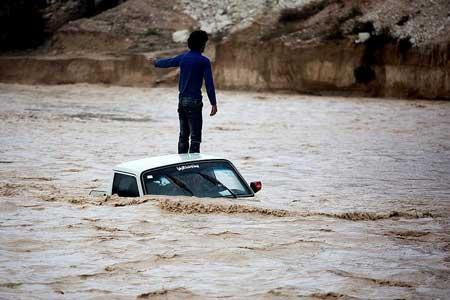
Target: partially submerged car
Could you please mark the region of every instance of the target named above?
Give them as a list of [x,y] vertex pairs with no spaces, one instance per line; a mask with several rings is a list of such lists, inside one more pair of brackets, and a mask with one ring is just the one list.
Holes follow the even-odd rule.
[[203,154],[181,154],[177,155],[171,155],[148,158],[128,162],[118,165],[113,169],[114,173],[112,183],[108,192],[92,191],[91,194],[98,194],[100,193],[112,195],[116,194],[121,197],[136,197],[148,195],[188,196],[203,197],[253,197],[262,187],[261,182],[253,182],[249,185],[230,161],[225,159]]

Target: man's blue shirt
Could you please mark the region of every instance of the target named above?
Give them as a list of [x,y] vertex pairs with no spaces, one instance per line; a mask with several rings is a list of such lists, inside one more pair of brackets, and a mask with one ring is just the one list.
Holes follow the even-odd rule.
[[155,61],[154,65],[159,68],[180,67],[179,90],[179,97],[190,97],[201,101],[202,97],[201,89],[204,78],[207,94],[211,105],[216,105],[216,98],[210,60],[199,52],[191,50],[175,57],[164,59],[159,59]]

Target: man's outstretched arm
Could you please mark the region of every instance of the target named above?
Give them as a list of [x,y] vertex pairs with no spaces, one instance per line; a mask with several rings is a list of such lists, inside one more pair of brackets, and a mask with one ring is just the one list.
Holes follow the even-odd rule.
[[163,58],[159,59],[151,58],[146,59],[156,67],[161,68],[163,68],[178,67],[180,63],[181,59],[184,54],[180,54],[180,55],[170,58]]
[[214,116],[217,112],[217,107],[215,90],[211,66],[210,62],[208,61],[204,71],[204,75],[206,90],[211,106],[212,106],[210,116]]

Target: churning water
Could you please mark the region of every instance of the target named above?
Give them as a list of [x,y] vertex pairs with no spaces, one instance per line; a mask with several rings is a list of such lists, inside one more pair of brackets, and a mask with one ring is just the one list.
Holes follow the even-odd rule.
[[248,181],[261,180],[264,188],[252,201],[151,197],[138,199],[86,197],[91,189],[109,185],[114,164],[149,156],[169,154],[176,152],[178,128],[176,90],[171,88],[145,89],[84,85],[44,86],[0,85],[0,298],[104,298],[250,298],[381,299],[450,297],[450,102],[441,102],[322,97],[262,93],[218,92],[219,112],[213,119],[207,114],[209,105],[205,103],[202,152],[230,158]]

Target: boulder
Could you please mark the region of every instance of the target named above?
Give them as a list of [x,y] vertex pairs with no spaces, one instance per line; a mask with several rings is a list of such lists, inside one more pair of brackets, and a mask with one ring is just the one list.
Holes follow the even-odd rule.
[[190,30],[181,30],[174,32],[172,35],[172,40],[177,43],[184,43],[188,40],[190,32],[188,31]]

